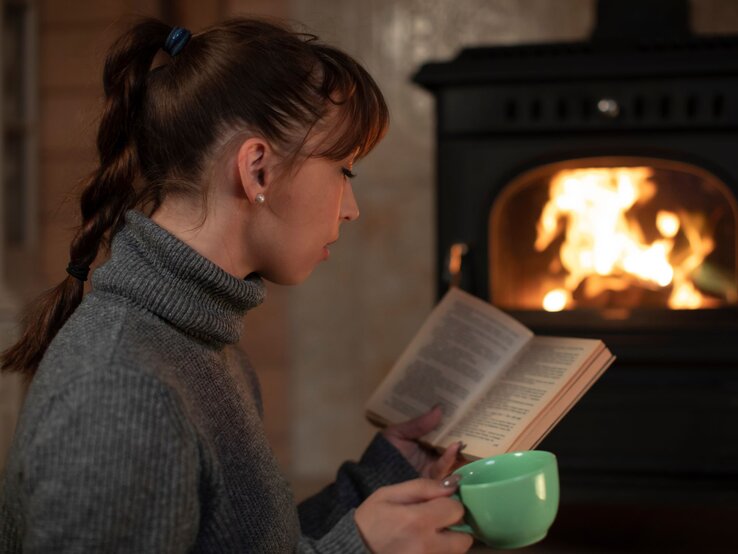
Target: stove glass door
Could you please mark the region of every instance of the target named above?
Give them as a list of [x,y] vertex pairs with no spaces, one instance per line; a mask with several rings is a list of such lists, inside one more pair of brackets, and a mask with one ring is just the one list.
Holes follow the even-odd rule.
[[502,191],[492,207],[489,223],[490,297],[493,303],[505,309],[558,311],[585,308],[626,310],[636,308],[675,309],[680,310],[720,308],[738,303],[736,280],[736,220],[738,213],[735,197],[726,184],[713,174],[697,166],[670,160],[635,157],[602,157],[571,160],[538,167],[516,177]]

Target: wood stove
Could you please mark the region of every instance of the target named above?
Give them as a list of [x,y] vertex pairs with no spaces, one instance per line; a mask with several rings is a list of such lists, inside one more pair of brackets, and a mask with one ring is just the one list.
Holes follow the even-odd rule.
[[538,333],[602,338],[619,360],[541,445],[559,456],[562,481],[562,502],[719,502],[738,506],[738,36],[699,37],[688,34],[688,3],[674,0],[603,0],[598,4],[599,22],[590,42],[470,48],[450,62],[425,64],[413,80],[433,92],[437,101],[437,287],[439,298],[452,282],[512,313]]

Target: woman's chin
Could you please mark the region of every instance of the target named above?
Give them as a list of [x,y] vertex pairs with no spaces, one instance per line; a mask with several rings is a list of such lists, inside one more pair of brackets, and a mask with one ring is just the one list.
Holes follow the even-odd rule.
[[307,280],[309,276],[313,273],[314,267],[307,271],[288,273],[282,272],[271,274],[262,273],[261,276],[265,279],[275,284],[283,286],[295,286],[301,284]]

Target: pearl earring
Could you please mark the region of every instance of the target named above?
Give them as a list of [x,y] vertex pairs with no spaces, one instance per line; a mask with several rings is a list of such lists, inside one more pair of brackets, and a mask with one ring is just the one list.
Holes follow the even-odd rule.
[[263,204],[265,201],[265,197],[263,193],[258,193],[255,197],[255,202],[258,204]]

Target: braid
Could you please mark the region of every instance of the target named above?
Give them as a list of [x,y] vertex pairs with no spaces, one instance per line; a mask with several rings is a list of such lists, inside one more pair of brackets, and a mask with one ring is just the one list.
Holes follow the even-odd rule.
[[145,20],[118,39],[107,58],[104,71],[103,82],[106,102],[98,132],[97,143],[100,165],[91,177],[81,196],[82,223],[70,246],[70,259],[77,265],[88,265],[94,261],[108,231],[112,236],[122,223],[125,212],[136,204],[137,199],[134,184],[139,168],[135,144],[133,138],[137,116],[140,111],[145,91],[146,78],[154,57],[164,42],[171,28],[157,20]]
[[32,378],[50,342],[81,301],[84,293],[84,282],[79,278],[86,275],[86,271],[96,258],[100,247],[106,244],[122,224],[125,211],[136,205],[137,199],[134,183],[139,172],[139,166],[134,137],[137,116],[140,112],[145,92],[147,76],[154,57],[167,38],[170,27],[156,20],[144,20],[118,39],[112,47],[106,60],[103,79],[105,103],[97,138],[99,166],[88,179],[81,196],[80,204],[82,221],[70,245],[70,273],[59,285],[43,294],[31,308],[24,320],[24,333],[18,342],[1,354],[2,369],[21,372]]

